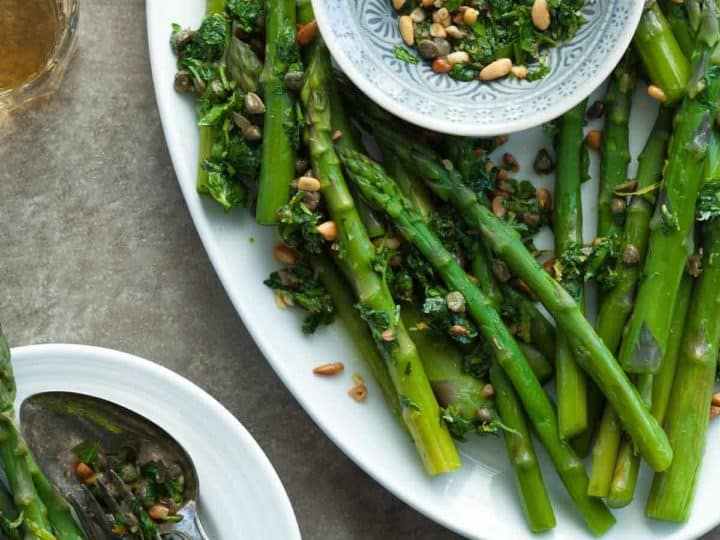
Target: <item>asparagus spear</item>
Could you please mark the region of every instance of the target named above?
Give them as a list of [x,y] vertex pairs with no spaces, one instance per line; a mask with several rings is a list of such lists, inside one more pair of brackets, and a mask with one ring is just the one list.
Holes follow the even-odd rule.
[[296,142],[293,138],[291,127],[297,122],[295,109],[296,103],[284,85],[283,78],[291,64],[299,60],[295,42],[296,5],[294,0],[269,0],[265,3],[266,13],[266,44],[265,65],[260,79],[264,89],[265,105],[261,167],[256,210],[256,219],[258,223],[265,225],[277,224],[278,220],[277,211],[289,201],[290,186],[295,173],[295,160]]
[[513,389],[504,372],[497,362],[493,360],[491,366],[490,375],[495,393],[497,406],[503,423],[508,429],[503,431],[503,435],[506,446],[515,474],[517,488],[521,498],[521,502],[531,531],[537,533],[552,529],[556,524],[555,518],[532,443],[531,437],[521,405]]
[[[529,298],[520,294],[512,294],[512,290],[508,288],[504,290],[497,282],[492,270],[492,254],[484,243],[479,243],[477,250],[472,254],[471,265],[473,273],[483,291],[492,301],[495,308],[499,309],[503,302],[503,297],[512,296],[509,300],[521,306],[520,310],[529,314],[531,326],[530,330],[532,343],[539,353],[544,356],[547,364],[547,359],[555,357],[555,330],[553,326],[537,308]],[[447,136],[444,141],[445,150],[449,156],[451,161],[467,182],[471,180],[473,168],[477,161],[474,150],[474,145],[472,139],[464,137]],[[395,175],[393,169],[386,167],[391,176],[402,188],[402,184]],[[393,156],[392,160],[397,161],[397,157]]]
[[[651,233],[647,257],[644,267],[644,279],[640,285],[634,310],[628,324],[620,352],[620,360],[626,371],[638,373],[656,373],[664,356],[676,297],[685,264],[693,249],[690,241],[696,200],[703,173],[703,163],[720,94],[720,74],[711,55],[720,38],[714,0],[706,0],[703,5],[694,58],[695,70],[688,92],[675,121],[675,131],[670,144],[669,159],[664,172],[664,182],[654,220],[655,226]],[[688,0],[687,5],[697,4],[701,0]],[[659,304],[664,309],[656,309]]]
[[606,117],[602,143],[602,155],[600,171],[600,185],[598,201],[598,216],[597,233],[598,237],[605,237],[621,231],[621,225],[612,210],[612,202],[615,197],[614,192],[615,187],[626,182],[630,160],[629,139],[629,119],[633,96],[637,80],[635,69],[635,55],[629,51],[614,72],[609,84],[605,97]]
[[614,524],[614,519],[602,502],[587,496],[587,480],[582,463],[567,443],[560,438],[556,412],[515,341],[488,299],[472,281],[429,229],[421,216],[401,194],[394,183],[377,164],[354,152],[347,151],[340,154],[346,169],[353,182],[357,184],[364,197],[375,206],[381,208],[392,218],[402,235],[424,255],[439,274],[448,288],[461,292],[465,297],[467,309],[492,348],[495,357],[512,382],[539,437],[548,451],[566,488],[575,502],[589,527],[596,534],[601,534]]
[[693,290],[691,303],[693,308],[689,313],[683,336],[677,370],[667,411],[665,425],[676,456],[670,467],[664,473],[655,475],[646,507],[646,515],[650,518],[682,522],[689,518],[705,447],[708,424],[709,405],[717,366],[717,352],[720,345],[720,236],[720,219],[716,218],[703,230],[705,259],[703,273],[697,281]]
[[[345,111],[345,107],[335,80],[329,81],[330,102],[330,106],[332,113],[332,133],[341,135],[335,142],[335,148],[342,149],[348,148],[357,151],[362,151],[362,146],[356,133]],[[349,186],[351,193],[355,202],[361,219],[367,231],[370,238],[379,238],[386,234],[385,227],[380,219],[358,196],[353,186]]]
[[674,2],[672,0],[663,2],[662,6],[662,10],[683,54],[689,59],[692,55],[693,49],[693,33],[691,32],[687,13],[683,4]]
[[[554,327],[539,311],[526,296],[520,294],[509,287],[502,291],[492,271],[490,260],[491,255],[484,244],[478,242],[471,254],[471,266],[478,286],[491,301],[495,309],[499,311],[504,301],[520,305],[523,311],[530,314],[530,333],[534,346],[518,340],[518,343],[539,380],[544,384],[552,377],[553,367],[547,359],[554,354]],[[399,174],[400,180],[392,176],[401,192],[421,214],[427,224],[435,207],[425,185],[412,180],[394,155],[386,151],[384,158],[391,165],[385,169]],[[472,146],[469,139],[457,137],[448,146],[448,150],[459,159],[464,176],[468,177],[471,160]]]
[[333,77],[329,54],[322,43],[315,49],[306,72],[301,94],[306,116],[305,138],[310,148],[313,170],[320,180],[323,199],[338,230],[336,242],[340,249],[338,260],[359,301],[364,319],[368,322],[379,349],[385,360],[402,408],[402,417],[414,441],[426,469],[431,475],[459,469],[460,461],[456,449],[445,426],[439,420],[439,409],[416,349],[397,315],[397,308],[385,281],[374,271],[373,262],[375,255],[374,248],[360,220],[342,174],[331,136],[331,112],[329,108],[328,84]]
[[[561,261],[566,260],[571,261],[574,253],[582,246],[582,208],[581,185],[588,172],[583,170],[583,152],[587,151],[583,143],[583,125],[587,101],[583,101],[558,120],[556,140],[556,158],[557,162],[555,188],[555,207],[553,215],[556,257]],[[575,361],[573,348],[567,336],[559,335],[556,341],[557,399],[560,434],[563,438],[570,439],[584,432],[588,426],[587,409],[587,382],[585,374]],[[562,284],[579,305],[581,310],[584,303],[584,280],[582,275],[571,270],[572,265],[568,265],[569,269],[563,273]]]
[[[212,147],[215,136],[215,127],[208,125],[201,125],[199,128],[199,162],[196,188],[199,193],[208,193],[208,171],[202,166],[212,153]],[[225,8],[226,0],[207,0],[206,6],[205,15],[217,14],[221,14],[225,12]]]
[[[650,229],[650,222],[656,198],[653,186],[658,185],[661,179],[667,146],[671,131],[673,111],[668,108],[661,108],[653,129],[639,158],[636,193],[632,198],[627,211],[622,243],[622,256],[617,268],[617,285],[605,295],[600,306],[596,328],[599,335],[611,351],[616,351],[620,344],[623,329],[634,302],[634,295],[640,275],[640,265],[645,256]],[[613,477],[622,429],[620,422],[611,406],[607,405],[603,413],[593,453],[589,492],[592,496],[607,497]]]
[[14,417],[14,402],[16,390],[8,343],[0,326],[0,457],[15,504],[24,517],[23,523],[24,539],[29,540],[51,540],[56,538],[49,520],[47,510],[39,496],[34,484],[27,462],[28,449],[18,432]]
[[666,97],[667,103],[672,103],[682,98],[685,94],[691,71],[690,66],[667,21],[659,6],[656,2],[652,2],[644,13],[634,37],[634,44],[639,56],[652,83],[661,89]]
[[692,278],[686,274],[682,279],[673,315],[667,352],[659,373],[655,377],[653,385],[651,413],[663,425],[677,367],[684,328],[689,311],[693,282]]
[[635,389],[611,353],[587,321],[578,305],[565,289],[543,270],[524,245],[518,233],[498,218],[479,201],[475,193],[466,185],[457,171],[447,169],[440,158],[430,149],[418,143],[399,136],[379,122],[373,122],[372,130],[381,145],[387,145],[411,172],[424,180],[428,186],[440,199],[450,201],[460,210],[470,227],[479,232],[489,247],[528,285],[555,320],[559,328],[566,333],[577,350],[585,352],[576,358],[586,372],[591,375],[604,395],[620,415],[621,420],[643,455],[654,470],[665,470],[672,459],[672,452],[665,434],[649,412]]

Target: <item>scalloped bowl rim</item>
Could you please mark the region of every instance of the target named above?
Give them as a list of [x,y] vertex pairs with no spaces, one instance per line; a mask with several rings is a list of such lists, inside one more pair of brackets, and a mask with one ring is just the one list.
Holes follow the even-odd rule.
[[326,0],[311,0],[318,27],[334,60],[342,70],[362,92],[387,111],[415,125],[438,132],[465,136],[488,137],[519,132],[547,123],[562,115],[585,99],[605,81],[615,68],[630,45],[644,9],[644,2],[637,1],[626,31],[596,73],[579,84],[571,95],[542,110],[537,110],[534,114],[503,122],[470,124],[437,118],[416,111],[400,101],[382,92],[363,75],[330,32],[322,31],[330,25],[326,8]]

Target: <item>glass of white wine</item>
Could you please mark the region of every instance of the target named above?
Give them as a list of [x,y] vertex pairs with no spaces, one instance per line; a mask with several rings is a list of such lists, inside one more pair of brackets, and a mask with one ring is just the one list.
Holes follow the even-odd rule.
[[39,97],[50,94],[58,88],[76,47],[79,6],[79,0],[0,0],[0,112],[10,110]]

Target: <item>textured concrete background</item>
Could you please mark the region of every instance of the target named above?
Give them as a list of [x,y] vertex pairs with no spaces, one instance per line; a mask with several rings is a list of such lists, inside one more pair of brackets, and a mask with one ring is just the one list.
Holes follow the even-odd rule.
[[394,498],[345,458],[308,418],[278,380],[259,353],[225,295],[193,228],[179,189],[164,142],[152,89],[145,28],[145,3],[141,0],[82,0],[81,45],[62,90],[53,98],[0,118],[0,316],[13,345],[55,342],[74,342],[114,348],[154,360],[182,374],[212,394],[243,422],[271,459],[288,492],[305,538],[330,539],[432,539],[457,538]]

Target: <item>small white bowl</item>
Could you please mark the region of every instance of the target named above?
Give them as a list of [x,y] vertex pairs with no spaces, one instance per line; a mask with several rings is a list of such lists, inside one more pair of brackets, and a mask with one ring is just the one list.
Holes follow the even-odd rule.
[[582,26],[570,42],[550,50],[549,63],[552,72],[538,81],[530,82],[509,78],[491,83],[459,82],[446,75],[435,74],[426,60],[412,65],[395,57],[394,47],[402,43],[397,22],[397,15],[388,0],[311,0],[321,33],[336,62],[345,73],[357,86],[380,106],[409,122],[435,131],[466,136],[491,136],[516,132],[537,126],[560,116],[583,100],[607,78],[629,46],[643,10],[643,2],[639,0],[615,0],[589,1],[582,11],[587,23]]

